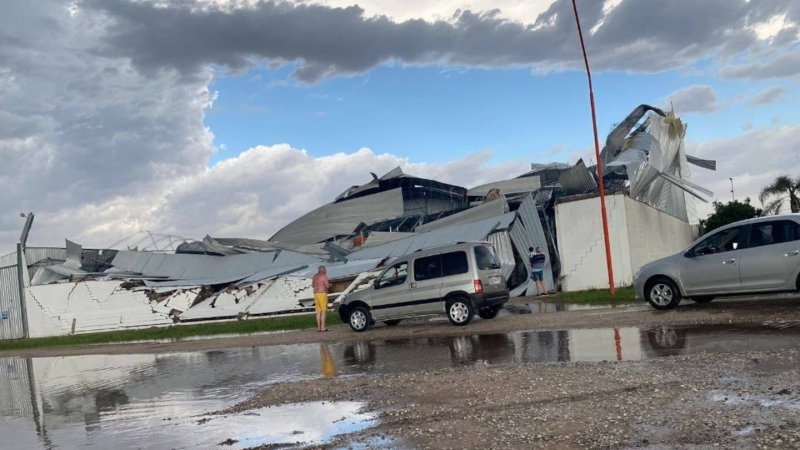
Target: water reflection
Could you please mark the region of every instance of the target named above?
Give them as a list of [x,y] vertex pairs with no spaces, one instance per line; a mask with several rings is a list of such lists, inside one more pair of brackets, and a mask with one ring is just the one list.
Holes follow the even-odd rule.
[[[302,431],[304,436],[329,436],[333,431],[304,431],[258,411],[259,416],[204,416],[210,412],[222,410],[277,382],[312,378],[400,372],[466,365],[485,365],[579,361],[620,361],[698,352],[720,352],[800,348],[800,326],[707,326],[695,327],[618,328],[519,332],[439,338],[395,339],[325,344],[309,344],[246,348],[189,353],[146,355],[99,355],[51,358],[0,357],[0,430],[4,443],[13,442],[15,449],[146,447],[165,448],[211,448],[229,438],[243,443],[258,439],[284,439],[287,432]],[[312,405],[285,409],[313,417]],[[369,427],[371,419],[352,414],[352,420]],[[258,418],[272,427],[266,431],[249,421]],[[204,428],[193,429],[202,417],[211,417]]]

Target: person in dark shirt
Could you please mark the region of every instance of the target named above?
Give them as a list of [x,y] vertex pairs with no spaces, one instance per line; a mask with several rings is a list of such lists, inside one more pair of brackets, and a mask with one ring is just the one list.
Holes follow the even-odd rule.
[[537,246],[534,248],[529,248],[529,255],[530,269],[531,273],[530,277],[535,283],[537,293],[535,294],[538,296],[547,294],[543,281],[543,275],[546,256],[541,252],[541,248]]

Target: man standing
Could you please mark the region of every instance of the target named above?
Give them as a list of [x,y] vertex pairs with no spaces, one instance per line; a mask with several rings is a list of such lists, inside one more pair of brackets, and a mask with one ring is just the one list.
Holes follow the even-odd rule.
[[537,246],[536,248],[529,248],[529,256],[531,271],[531,278],[535,283],[537,293],[535,294],[538,296],[547,294],[543,281],[543,275],[546,256],[541,252],[541,248]]
[[328,293],[330,288],[330,284],[326,273],[326,269],[324,265],[319,266],[318,271],[313,277],[312,282],[314,294],[316,317],[318,332],[324,332],[328,331],[326,324],[326,317],[328,306]]

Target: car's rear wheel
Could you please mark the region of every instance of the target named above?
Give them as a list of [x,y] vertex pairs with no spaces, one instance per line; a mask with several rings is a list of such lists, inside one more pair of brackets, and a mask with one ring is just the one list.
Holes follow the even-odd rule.
[[370,327],[371,321],[370,313],[365,307],[361,306],[357,306],[350,311],[348,319],[348,322],[351,328],[352,329],[357,332],[361,332],[365,331]]
[[710,303],[715,298],[712,296],[693,296],[695,297],[691,297],[691,300],[697,303],[702,304]]
[[447,315],[450,322],[456,326],[463,326],[468,324],[474,316],[474,308],[469,300],[458,296],[457,298],[449,300],[446,304]]
[[681,294],[676,285],[673,281],[667,278],[655,278],[647,283],[645,290],[645,297],[649,304],[656,309],[662,310],[671,309],[677,306],[680,302],[681,298]]
[[501,307],[495,306],[489,306],[487,307],[483,307],[478,309],[478,315],[483,319],[492,319],[496,317]]
[[401,319],[391,319],[393,320],[388,320],[384,321],[385,324],[390,327],[398,325],[401,321]]

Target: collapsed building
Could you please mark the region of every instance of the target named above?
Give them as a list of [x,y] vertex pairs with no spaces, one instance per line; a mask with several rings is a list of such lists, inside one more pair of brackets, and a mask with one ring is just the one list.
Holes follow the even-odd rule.
[[[331,300],[368,285],[392,259],[416,250],[468,240],[492,241],[512,297],[536,292],[529,284],[528,248],[540,246],[547,257],[544,280],[548,291],[569,291],[607,287],[597,170],[580,160],[575,164],[531,164],[530,170],[514,178],[466,188],[406,174],[399,167],[363,184],[350,187],[330,202],[289,223],[267,240],[211,237],[196,241],[175,236],[145,234],[138,242],[120,242],[108,249],[87,249],[67,240],[64,248],[26,247],[27,227],[16,252],[0,257],[0,339],[45,336],[211,320],[227,320],[306,311],[314,307],[310,279],[320,264],[325,264],[333,286]],[[629,285],[637,268],[648,261],[675,252],[698,236],[693,199],[708,200],[712,193],[690,181],[689,163],[713,171],[716,163],[687,155],[684,149],[685,124],[673,114],[642,104],[611,131],[600,158],[609,222],[611,250],[616,285]]]

